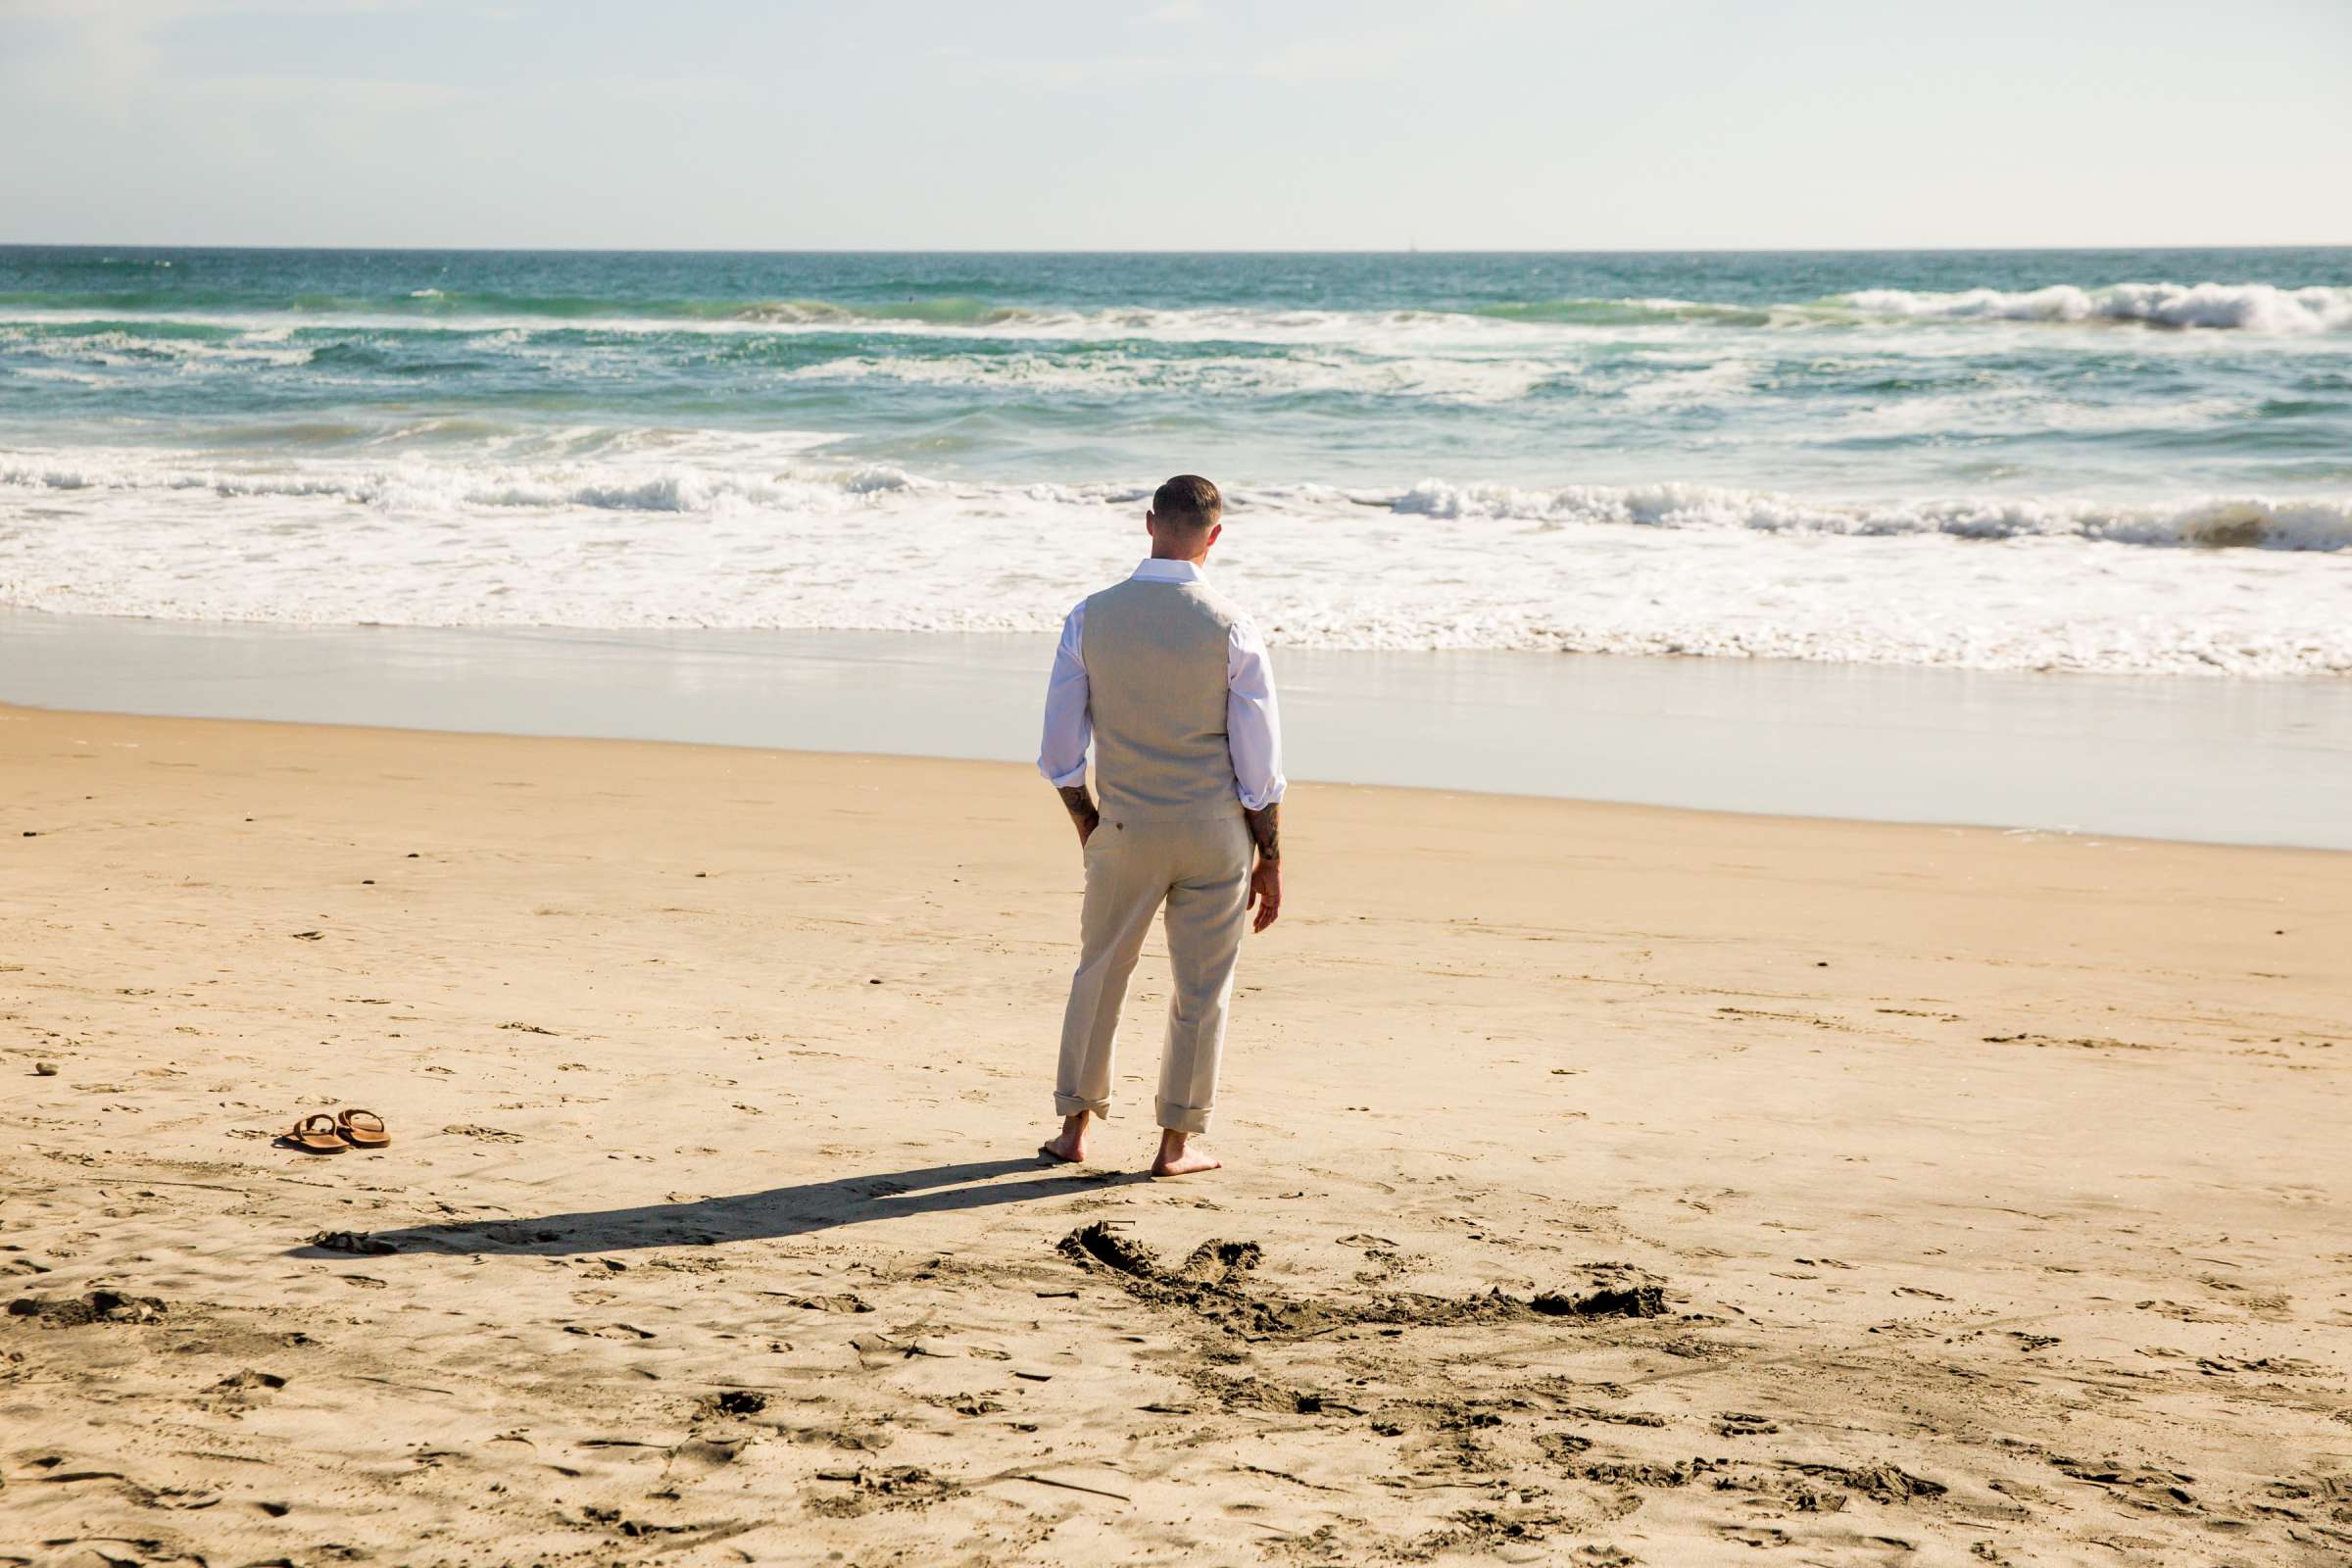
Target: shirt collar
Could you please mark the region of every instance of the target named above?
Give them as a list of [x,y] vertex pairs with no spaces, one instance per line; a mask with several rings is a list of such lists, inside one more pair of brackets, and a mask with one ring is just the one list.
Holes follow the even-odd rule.
[[1151,558],[1143,561],[1132,574],[1132,580],[1178,583],[1188,583],[1203,581],[1203,574],[1200,566],[1193,562]]

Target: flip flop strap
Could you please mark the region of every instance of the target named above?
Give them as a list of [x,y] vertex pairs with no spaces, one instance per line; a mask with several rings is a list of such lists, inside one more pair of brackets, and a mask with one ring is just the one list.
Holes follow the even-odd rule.
[[297,1137],[312,1135],[315,1130],[321,1135],[332,1135],[336,1129],[334,1119],[324,1113],[314,1113],[303,1118],[296,1124],[295,1133]]
[[[338,1119],[342,1123],[357,1127],[364,1131],[381,1131],[386,1125],[382,1117],[370,1110],[351,1108],[342,1111]],[[362,1126],[363,1119],[373,1125]]]

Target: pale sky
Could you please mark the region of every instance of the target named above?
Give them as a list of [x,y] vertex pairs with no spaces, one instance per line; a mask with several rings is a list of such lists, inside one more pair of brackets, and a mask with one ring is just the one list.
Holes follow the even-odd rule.
[[804,249],[1630,249],[2352,243],[2352,0],[2044,0],[1930,4],[1896,0],[1345,3],[1216,0],[789,3],[783,0],[0,0],[0,242]]

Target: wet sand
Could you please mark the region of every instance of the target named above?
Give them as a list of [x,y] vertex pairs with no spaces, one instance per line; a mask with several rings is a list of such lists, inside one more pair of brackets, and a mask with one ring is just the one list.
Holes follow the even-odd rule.
[[[2188,841],[2352,850],[2352,679],[2263,680],[2004,672],[1788,661],[1481,652],[1391,653],[1284,648],[1277,652],[1290,777],[1311,781],[1395,785],[1759,813],[2060,830]],[[0,702],[89,710],[1007,760],[1031,760],[1052,639],[1025,636],[738,630],[618,631],[193,623],[0,611]]]
[[[1300,786],[1289,809],[1290,907],[1246,953],[1210,1178],[1141,1181],[1164,983],[1147,951],[1099,1169],[1045,1169],[1034,1158],[1079,893],[1077,853],[1045,786],[1005,764],[0,710],[0,1562],[1528,1563],[2338,1564],[2352,1553],[2352,862],[2336,854],[1733,815],[1348,786]],[[309,1157],[270,1142],[299,1112],[344,1104],[388,1117],[390,1150]]]

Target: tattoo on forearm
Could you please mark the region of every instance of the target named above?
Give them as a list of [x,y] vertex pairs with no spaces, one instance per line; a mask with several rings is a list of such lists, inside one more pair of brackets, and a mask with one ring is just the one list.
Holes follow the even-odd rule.
[[1246,819],[1260,858],[1268,861],[1280,859],[1279,831],[1279,803],[1272,803],[1259,809],[1245,809]]
[[1071,818],[1076,822],[1090,827],[1100,821],[1100,812],[1087,787],[1082,784],[1058,788],[1058,793]]

